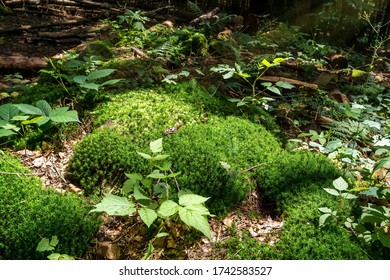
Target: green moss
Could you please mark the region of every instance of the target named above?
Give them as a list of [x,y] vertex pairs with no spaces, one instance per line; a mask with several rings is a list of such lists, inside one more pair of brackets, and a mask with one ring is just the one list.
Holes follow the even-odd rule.
[[144,164],[141,157],[136,153],[137,148],[128,137],[122,136],[112,129],[106,128],[107,129],[98,130],[87,136],[80,142],[76,145],[73,156],[69,164],[67,177],[75,184],[83,187],[87,195],[94,194],[101,194],[110,191],[114,188],[120,188],[125,179],[124,172],[142,172],[146,167],[146,163]]
[[[199,124],[185,127],[174,134],[166,138],[165,145],[167,153],[171,154],[174,170],[183,172],[178,178],[180,186],[191,190],[196,193],[210,198],[207,205],[214,213],[220,213],[230,209],[244,198],[254,186],[250,171],[245,170],[265,167],[271,160],[280,148],[275,138],[262,126],[238,117],[218,118],[206,124]],[[226,171],[219,161],[224,161],[231,165],[231,171]]]
[[57,250],[62,253],[76,256],[80,256],[87,250],[89,241],[98,229],[99,222],[96,217],[88,214],[90,208],[84,199],[74,195],[61,195],[54,191],[50,190],[44,190],[39,179],[34,176],[17,175],[11,173],[28,174],[29,172],[19,161],[11,156],[7,153],[2,153],[0,160],[0,170],[11,174],[0,174],[0,258],[7,259],[45,259],[46,255],[35,251],[35,249],[41,238],[45,237],[49,238],[54,235],[59,238],[59,244]]
[[149,142],[162,136],[162,132],[167,128],[190,124],[196,122],[203,122],[212,117],[212,114],[220,114],[223,108],[223,101],[213,98],[199,86],[190,83],[179,86],[171,86],[152,89],[141,89],[129,91],[123,94],[113,96],[110,102],[103,104],[95,110],[96,119],[95,124],[99,127],[109,120],[113,123],[115,128],[122,133],[126,134],[130,140],[143,146],[147,146]]

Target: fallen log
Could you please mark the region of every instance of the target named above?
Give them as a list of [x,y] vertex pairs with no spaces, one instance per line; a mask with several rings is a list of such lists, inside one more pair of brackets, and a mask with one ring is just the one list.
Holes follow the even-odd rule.
[[45,58],[41,57],[31,57],[16,55],[9,56],[5,56],[1,55],[0,58],[0,70],[12,70],[24,72],[36,72],[46,67],[47,63]]
[[292,85],[297,86],[301,86],[315,91],[318,90],[318,86],[315,84],[305,82],[298,80],[288,78],[273,76],[263,76],[258,80],[268,82],[277,82],[281,81],[290,83]]

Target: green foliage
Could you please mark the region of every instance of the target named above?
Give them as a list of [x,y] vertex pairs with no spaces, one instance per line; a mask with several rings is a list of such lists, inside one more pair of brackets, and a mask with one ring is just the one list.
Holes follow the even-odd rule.
[[79,122],[77,111],[71,110],[67,107],[64,107],[53,109],[45,100],[41,100],[36,102],[35,106],[28,104],[14,104],[8,103],[0,106],[0,137],[5,137],[14,135],[25,136],[26,132],[28,132],[32,126],[36,125],[46,131],[50,127],[52,123],[56,124],[60,123]]
[[[237,117],[228,117],[215,120],[206,124],[193,125],[184,127],[166,139],[166,150],[171,153],[175,168],[182,171],[182,175],[177,179],[180,185],[202,196],[211,197],[207,204],[210,210],[215,213],[221,213],[230,209],[244,198],[253,187],[250,170],[268,168],[267,164],[271,161],[280,149],[276,139],[260,125],[251,122]],[[232,168],[227,172],[221,164],[222,161],[229,164]]]
[[[58,240],[57,236],[52,236],[51,240],[50,240],[47,238],[42,238],[42,239],[39,243],[36,249],[36,251],[41,252],[49,251],[53,251],[58,244],[59,240]],[[51,253],[47,258],[51,260],[74,260],[74,257],[72,257],[66,254],[55,253]]]
[[[224,79],[229,79],[236,75],[242,79],[250,86],[251,90],[251,95],[247,96],[242,99],[229,99],[233,102],[237,102],[237,106],[243,106],[252,103],[256,105],[265,106],[269,101],[273,101],[273,99],[268,97],[259,96],[263,91],[258,92],[257,83],[259,80],[266,72],[269,68],[274,67],[280,65],[280,62],[284,61],[284,58],[274,58],[271,64],[268,60],[264,59],[260,62],[260,60],[257,64],[257,72],[254,78],[251,78],[251,75],[243,71],[240,65],[236,63],[234,68],[230,67],[231,66],[225,64],[221,64],[216,67],[212,67],[210,71],[222,74]],[[267,90],[278,95],[281,95],[280,88],[289,89],[295,88],[292,85],[286,82],[281,82],[281,81],[274,84],[270,82],[264,82],[260,84]]]
[[61,241],[57,249],[65,254],[79,256],[83,254],[88,247],[88,243],[98,228],[99,222],[94,215],[88,215],[89,207],[85,200],[75,195],[61,195],[52,190],[44,190],[39,179],[31,175],[27,169],[16,159],[8,154],[2,152],[0,159],[0,186],[1,190],[0,203],[0,216],[2,217],[0,221],[0,256],[4,259],[44,259],[44,255],[35,250],[42,237],[47,236],[56,235]]
[[[175,221],[175,216],[178,216],[183,223],[198,230],[211,239],[210,227],[208,223],[207,216],[211,215],[209,211],[203,204],[209,199],[183,190],[178,192],[178,203],[170,199],[171,186],[169,184],[169,179],[177,177],[180,173],[173,173],[171,169],[172,163],[168,160],[169,155],[163,153],[162,137],[160,139],[150,142],[150,150],[152,154],[137,152],[140,156],[149,161],[153,171],[145,177],[138,173],[126,174],[128,180],[124,183],[123,188],[124,197],[110,194],[106,194],[102,201],[96,205],[92,212],[105,212],[109,215],[124,216],[131,216],[136,212],[149,229],[157,220],[160,220],[160,226],[158,232],[149,245],[145,255],[145,259],[149,257],[154,248],[152,244],[154,239],[170,235],[163,231],[166,222],[172,219]],[[176,185],[177,189],[180,186]]]

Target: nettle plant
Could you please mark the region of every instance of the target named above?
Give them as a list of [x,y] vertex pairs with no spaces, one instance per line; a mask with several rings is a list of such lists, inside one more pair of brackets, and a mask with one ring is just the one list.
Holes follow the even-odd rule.
[[71,110],[67,107],[62,107],[53,109],[45,100],[41,100],[36,102],[35,106],[28,104],[13,104],[9,103],[0,106],[0,137],[12,136],[18,134],[22,137],[26,132],[30,126],[35,125],[42,127],[46,125],[50,125],[52,123],[56,123],[79,122],[77,111]]
[[288,82],[280,81],[275,83],[269,82],[262,82],[261,84],[264,88],[264,90],[259,92],[257,88],[257,84],[258,82],[270,68],[277,66],[286,59],[279,57],[270,62],[264,58],[261,62],[259,61],[256,65],[256,73],[254,78],[248,73],[244,72],[241,66],[236,62],[234,68],[226,64],[220,64],[216,67],[212,67],[209,71],[222,74],[224,80],[230,79],[234,76],[237,76],[246,82],[250,87],[251,91],[251,95],[240,99],[235,98],[229,99],[232,102],[236,102],[238,106],[242,106],[246,105],[250,103],[267,107],[267,102],[275,100],[272,98],[263,96],[259,97],[260,94],[264,93],[265,90],[273,93],[278,95],[282,95],[280,89],[291,89],[295,87]]
[[[167,159],[171,156],[163,153],[163,149],[162,138],[150,143],[151,154],[137,152],[140,156],[149,161],[153,169],[151,173],[145,176],[141,174],[137,173],[126,174],[128,179],[124,182],[123,189],[124,196],[120,196],[111,194],[106,194],[100,203],[99,202],[91,212],[105,212],[109,215],[116,216],[130,216],[138,214],[142,221],[149,227],[153,224],[158,222],[159,225],[158,232],[155,237],[149,244],[148,252],[153,251],[153,247],[152,243],[155,238],[163,237],[169,235],[168,233],[163,231],[167,222],[178,218],[187,225],[198,230],[210,239],[211,235],[207,216],[211,216],[209,210],[203,205],[209,198],[204,197],[194,194],[187,190],[180,190],[176,178],[180,173],[173,173],[171,169],[172,162]],[[176,185],[178,197],[178,202],[170,199],[172,193],[170,183],[173,180]]]

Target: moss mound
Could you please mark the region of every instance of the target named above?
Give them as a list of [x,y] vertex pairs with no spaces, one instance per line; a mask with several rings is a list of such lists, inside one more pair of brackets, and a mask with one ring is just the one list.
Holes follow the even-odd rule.
[[67,177],[74,183],[84,188],[85,195],[98,194],[102,194],[110,191],[114,188],[120,188],[125,179],[124,172],[144,172],[147,163],[142,161],[142,158],[135,152],[138,150],[130,138],[119,134],[115,130],[108,128],[96,131],[87,136],[75,147],[74,154],[69,164]]
[[[231,116],[217,119],[206,124],[193,125],[185,127],[176,133],[166,138],[165,146],[167,153],[171,155],[175,171],[183,172],[178,178],[180,186],[191,190],[196,193],[210,198],[207,206],[215,213],[220,213],[230,209],[244,198],[254,186],[250,170],[266,166],[280,149],[279,145],[275,137],[262,126],[245,119]],[[221,166],[221,161],[226,162],[232,167],[228,172]]]
[[90,208],[83,198],[73,195],[61,195],[54,191],[42,189],[42,185],[39,179],[33,176],[25,176],[29,171],[16,159],[7,153],[1,153],[0,158],[0,170],[10,174],[0,174],[0,181],[0,259],[46,259],[46,255],[35,250],[42,237],[49,238],[54,235],[59,238],[59,243],[56,249],[60,253],[76,256],[82,255],[88,247],[89,241],[98,229],[99,223],[97,217],[88,214]]

